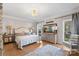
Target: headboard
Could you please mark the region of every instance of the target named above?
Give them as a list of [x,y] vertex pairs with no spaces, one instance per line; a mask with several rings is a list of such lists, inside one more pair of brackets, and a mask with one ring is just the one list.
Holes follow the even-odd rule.
[[24,27],[17,27],[19,28],[15,28],[15,35],[18,36],[22,36],[27,35],[27,32],[25,30],[27,29]]

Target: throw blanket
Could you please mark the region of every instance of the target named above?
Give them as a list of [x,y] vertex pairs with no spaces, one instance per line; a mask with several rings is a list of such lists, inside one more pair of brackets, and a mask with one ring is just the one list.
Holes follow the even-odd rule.
[[44,47],[36,49],[36,50],[30,53],[25,55],[26,56],[65,56],[64,50],[60,48],[50,45],[45,45]]

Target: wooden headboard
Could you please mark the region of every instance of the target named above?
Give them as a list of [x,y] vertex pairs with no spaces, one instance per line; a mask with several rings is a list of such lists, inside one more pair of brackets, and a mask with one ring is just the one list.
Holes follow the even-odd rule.
[[15,29],[15,35],[18,36],[23,36],[28,34],[23,30],[27,29],[24,27],[19,27]]
[[15,36],[23,36],[27,35],[27,33],[15,33]]

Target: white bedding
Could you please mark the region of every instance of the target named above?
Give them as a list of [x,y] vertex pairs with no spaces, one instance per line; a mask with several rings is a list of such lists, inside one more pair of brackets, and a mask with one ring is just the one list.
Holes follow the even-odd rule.
[[23,36],[17,36],[15,40],[18,45],[18,48],[24,49],[22,47],[25,45],[30,44],[35,42],[40,41],[40,39],[38,35],[27,35]]
[[54,47],[56,46],[49,45],[45,45],[44,47],[36,49],[36,50],[30,53],[25,55],[26,56],[65,56],[64,50],[60,48]]

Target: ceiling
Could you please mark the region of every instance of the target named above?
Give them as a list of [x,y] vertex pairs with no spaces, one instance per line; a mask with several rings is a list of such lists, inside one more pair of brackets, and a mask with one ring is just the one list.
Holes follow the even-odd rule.
[[[79,4],[77,3],[4,3],[3,6],[3,11],[4,15],[13,16],[13,17],[22,18],[20,19],[26,21],[27,20],[37,22],[42,21],[48,18],[52,17],[56,17],[71,13],[72,13],[74,9],[79,8]],[[32,9],[35,8],[38,14],[36,15],[38,16],[32,16]]]

